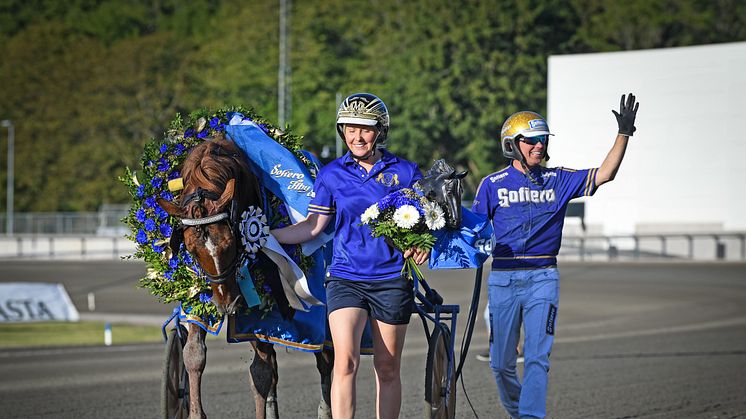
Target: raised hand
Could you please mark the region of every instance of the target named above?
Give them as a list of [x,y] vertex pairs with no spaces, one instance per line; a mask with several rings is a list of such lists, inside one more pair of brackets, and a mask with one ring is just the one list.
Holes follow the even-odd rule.
[[620,111],[618,112],[612,110],[616,118],[619,129],[618,133],[622,135],[631,136],[633,135],[636,128],[634,125],[637,111],[639,107],[639,102],[636,102],[635,96],[631,93],[630,93],[625,102],[625,95],[621,95],[620,106]]

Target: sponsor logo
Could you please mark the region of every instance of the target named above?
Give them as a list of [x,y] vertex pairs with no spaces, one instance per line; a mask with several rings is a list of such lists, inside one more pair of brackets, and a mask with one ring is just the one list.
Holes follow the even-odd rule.
[[541,119],[535,119],[533,120],[528,121],[529,127],[533,130],[541,129],[546,130],[548,130],[547,122]]
[[549,335],[554,335],[557,308],[554,304],[550,304],[549,308],[549,312],[547,317],[546,328],[546,333]]
[[520,203],[524,202],[539,203],[555,202],[556,196],[554,189],[542,190],[532,190],[526,187],[520,187],[517,191],[504,188],[498,189],[499,206],[505,208],[510,207],[510,203]]
[[395,186],[399,185],[398,174],[394,173],[379,173],[375,180],[380,183],[388,187]]
[[544,178],[552,177],[556,177],[557,175],[557,173],[555,172],[545,172],[540,175]]
[[306,194],[308,196],[313,197],[312,185],[306,183],[304,174],[287,169],[283,169],[279,163],[270,170],[270,175],[275,178],[281,178],[292,179],[287,185],[287,191],[294,191],[298,193]]
[[474,245],[477,250],[481,253],[487,254],[491,254],[493,247],[493,243],[491,238],[489,239],[480,239],[476,240]]
[[504,173],[497,174],[493,176],[492,176],[488,179],[493,183],[494,183],[504,178],[508,175],[508,172],[504,172]]

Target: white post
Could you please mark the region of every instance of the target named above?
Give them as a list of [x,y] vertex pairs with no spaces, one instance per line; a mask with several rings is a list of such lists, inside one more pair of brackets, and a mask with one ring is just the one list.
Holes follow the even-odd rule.
[[87,296],[88,308],[89,311],[95,311],[95,295],[93,292],[89,292]]
[[105,346],[111,346],[112,344],[112,329],[110,323],[106,323],[105,325],[104,332],[104,342]]

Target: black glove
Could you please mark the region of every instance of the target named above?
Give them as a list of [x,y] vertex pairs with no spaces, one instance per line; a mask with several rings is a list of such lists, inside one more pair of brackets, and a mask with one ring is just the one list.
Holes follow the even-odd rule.
[[616,118],[619,129],[618,133],[622,135],[632,136],[636,128],[634,125],[637,111],[639,107],[639,102],[636,103],[634,94],[630,93],[625,103],[625,95],[621,95],[620,106],[620,111],[618,112],[612,110]]

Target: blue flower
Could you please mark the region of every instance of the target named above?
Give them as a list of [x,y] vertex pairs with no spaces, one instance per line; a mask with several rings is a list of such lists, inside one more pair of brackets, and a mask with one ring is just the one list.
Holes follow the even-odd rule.
[[177,258],[174,254],[169,260],[169,266],[171,269],[175,269],[177,268],[179,264],[178,257]]
[[168,224],[161,224],[159,227],[159,232],[165,237],[170,237],[172,233],[172,227]]
[[174,170],[168,175],[168,179],[171,180],[181,177],[180,172],[179,170]]
[[184,261],[187,265],[194,265],[194,261],[190,253],[185,251],[182,253],[182,257]]
[[152,197],[152,196],[145,199],[144,204],[145,208],[153,208],[155,205],[156,207],[156,202],[155,197]]
[[153,231],[157,228],[156,227],[155,221],[149,218],[145,220],[144,227],[147,232],[148,231]]
[[178,156],[179,155],[183,154],[185,152],[186,148],[183,144],[180,143],[176,145],[175,149],[174,154]]
[[217,117],[213,117],[209,122],[209,126],[214,129],[218,129],[217,128],[220,124],[220,119],[216,116]]
[[257,125],[260,129],[266,133],[269,133],[269,130],[266,124],[261,123]]
[[189,138],[194,136],[195,132],[194,128],[189,127],[184,133],[184,137],[187,138]]
[[164,209],[159,206],[156,206],[154,209],[155,214],[158,219],[163,219],[167,217],[169,215],[168,214]]
[[169,281],[173,281],[174,280],[173,276],[176,270],[170,269],[164,273],[164,275]]
[[271,287],[269,287],[269,285],[265,283],[262,287],[262,291],[266,294],[272,293],[271,292]]
[[136,238],[138,244],[144,244],[148,242],[147,234],[141,229],[137,231]]
[[159,149],[160,154],[165,154],[168,150],[168,145],[164,143],[164,144],[161,145]]
[[159,158],[159,163],[157,167],[158,171],[163,172],[165,172],[169,170],[170,169],[170,165],[167,159],[163,158],[161,158],[160,160]]
[[137,187],[136,193],[136,197],[139,198],[143,198],[145,193],[145,190],[144,185],[141,185]]
[[154,252],[159,253],[163,252],[163,251],[165,248],[165,244],[161,245],[159,245],[155,244],[155,240],[153,240],[152,244],[152,248]]
[[167,190],[165,190],[161,192],[160,197],[168,201],[172,201],[173,199],[173,194]]
[[209,290],[208,292],[204,292],[200,293],[199,298],[200,302],[205,303],[207,303],[211,301],[212,297],[212,294]]
[[163,183],[163,179],[159,177],[153,177],[155,178],[151,179],[151,186],[156,189],[160,189]]
[[289,215],[286,207],[284,203],[280,203],[277,208],[277,212],[280,217],[284,218],[288,216]]
[[221,132],[225,132],[225,127],[226,125],[221,123],[216,129],[217,131]]
[[208,130],[204,129],[197,134],[197,138],[203,139],[207,137],[208,135]]
[[136,211],[135,216],[136,220],[140,222],[144,222],[146,218],[146,214],[144,209],[142,208],[141,208]]

